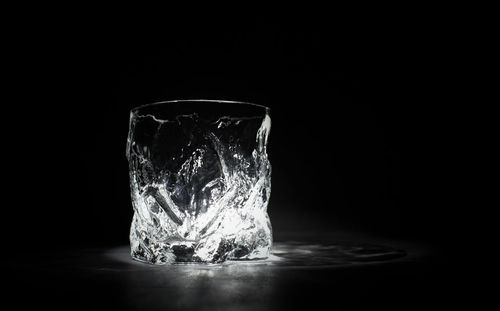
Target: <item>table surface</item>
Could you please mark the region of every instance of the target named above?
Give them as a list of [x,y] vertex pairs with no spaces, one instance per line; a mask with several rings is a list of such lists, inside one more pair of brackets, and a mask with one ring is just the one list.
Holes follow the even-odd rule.
[[334,309],[345,306],[382,307],[386,309],[405,309],[413,307],[427,307],[445,301],[442,289],[446,276],[443,272],[444,263],[430,247],[407,242],[374,238],[351,233],[311,234],[285,234],[283,240],[275,241],[273,256],[264,261],[227,262],[221,265],[195,264],[182,264],[158,266],[141,263],[131,259],[128,246],[47,252],[20,258],[4,258],[3,265],[6,272],[9,290],[3,293],[20,307],[50,307],[54,309],[81,309],[169,310],[306,310],[319,306]]

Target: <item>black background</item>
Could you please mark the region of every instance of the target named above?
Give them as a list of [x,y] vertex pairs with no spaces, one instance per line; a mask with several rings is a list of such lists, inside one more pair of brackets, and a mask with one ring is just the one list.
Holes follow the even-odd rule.
[[[132,216],[125,149],[130,108],[160,100],[204,98],[248,101],[272,107],[272,126],[268,150],[273,169],[271,202],[268,209],[277,241],[288,233],[360,231],[372,236],[414,242],[425,245],[437,255],[443,255],[457,234],[449,228],[460,226],[452,217],[456,211],[446,194],[445,167],[452,161],[443,152],[452,134],[444,121],[450,110],[439,106],[445,100],[436,93],[444,88],[444,61],[449,55],[442,49],[446,31],[431,26],[427,16],[410,16],[408,12],[346,16],[339,10],[310,15],[264,14],[243,17],[241,12],[217,15],[181,14],[168,10],[159,12],[161,16],[122,15],[117,11],[110,12],[73,10],[60,14],[56,9],[50,14],[35,12],[5,26],[3,66],[4,84],[2,119],[3,178],[7,183],[2,210],[2,260],[30,262],[30,269],[12,269],[14,292],[23,294],[24,285],[38,281],[32,288],[49,304],[53,303],[52,291],[60,292],[60,307],[78,299],[94,306],[101,297],[112,305],[125,303],[126,287],[117,276],[115,281],[89,277],[83,285],[77,282],[85,273],[72,266],[75,260],[62,261],[49,266],[50,254],[69,251],[91,248],[107,249],[119,245],[126,245]],[[333,288],[347,305],[356,300],[369,306],[371,299],[390,302],[396,307],[410,303],[428,307],[431,298],[442,298],[448,277],[446,256],[442,256],[436,264],[427,262],[362,269],[317,271],[294,283],[292,273],[282,280],[282,294],[274,302],[280,305],[291,295],[296,298],[286,307],[309,307],[312,301],[329,302],[331,278],[337,278]],[[60,277],[54,279],[52,267],[61,265]],[[50,268],[35,272],[40,262]],[[358,284],[369,284],[357,292]]]
[[64,15],[56,18],[37,19],[12,34],[4,66],[9,78],[4,113],[6,170],[11,176],[8,196],[16,207],[5,209],[7,224],[3,229],[7,248],[44,247],[64,248],[126,244],[132,212],[129,193],[125,148],[130,108],[160,100],[204,98],[249,101],[268,106],[272,108],[272,128],[269,145],[269,154],[273,167],[271,200],[269,210],[276,235],[288,231],[322,231],[352,230],[437,244],[446,239],[442,223],[446,207],[432,195],[439,180],[439,139],[434,135],[435,102],[429,94],[439,73],[439,50],[434,44],[434,38],[423,35],[419,26],[399,20],[329,20],[323,16],[304,19],[270,16],[246,18],[236,15],[213,18],[204,16],[170,17],[155,23],[146,23],[135,19]]

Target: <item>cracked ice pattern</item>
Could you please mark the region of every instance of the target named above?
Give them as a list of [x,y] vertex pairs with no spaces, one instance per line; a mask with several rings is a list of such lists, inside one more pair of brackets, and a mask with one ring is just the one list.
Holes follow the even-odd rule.
[[170,120],[163,120],[152,114],[141,113],[141,109],[132,111],[127,146],[127,157],[129,161],[131,193],[134,212],[130,233],[131,251],[133,259],[158,264],[181,262],[222,262],[227,260],[268,258],[272,244],[272,232],[267,210],[271,187],[270,181],[271,167],[267,157],[266,146],[271,123],[267,108],[262,107],[262,116],[242,117],[219,116],[215,119],[207,119],[196,113],[180,115]]

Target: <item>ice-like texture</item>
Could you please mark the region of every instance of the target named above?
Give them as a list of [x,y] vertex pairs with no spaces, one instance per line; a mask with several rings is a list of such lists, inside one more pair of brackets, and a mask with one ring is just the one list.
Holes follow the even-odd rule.
[[227,260],[268,258],[272,245],[272,233],[270,220],[266,211],[271,189],[270,179],[271,167],[267,157],[266,146],[271,123],[267,108],[262,115],[246,117],[219,116],[215,119],[206,118],[198,113],[179,115],[170,119],[162,119],[155,115],[136,110],[131,112],[129,135],[127,143],[127,157],[129,161],[131,193],[134,212],[130,233],[131,251],[132,257],[138,260],[158,264],[178,262],[222,262]]

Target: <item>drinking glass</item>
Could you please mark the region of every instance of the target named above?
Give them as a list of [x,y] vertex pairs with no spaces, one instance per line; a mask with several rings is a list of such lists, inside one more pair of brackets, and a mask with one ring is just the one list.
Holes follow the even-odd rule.
[[263,259],[269,256],[272,245],[272,230],[267,208],[271,190],[271,167],[266,150],[271,123],[269,108],[260,105],[233,101],[211,100],[175,100],[144,105],[131,110],[126,153],[129,163],[131,196],[134,212],[130,232],[131,255],[136,260],[156,264],[183,262],[199,262],[218,263],[228,260],[242,260]]

